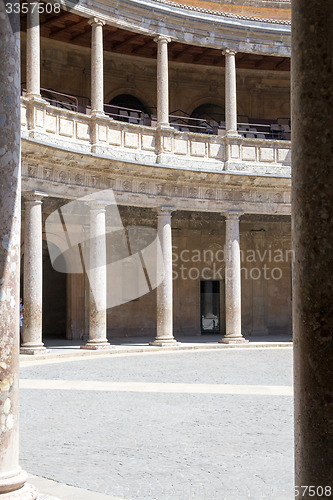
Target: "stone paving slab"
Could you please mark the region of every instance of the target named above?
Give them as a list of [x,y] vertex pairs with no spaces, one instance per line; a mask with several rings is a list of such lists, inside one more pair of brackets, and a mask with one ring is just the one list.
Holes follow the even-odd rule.
[[38,476],[30,475],[29,473],[28,482],[37,488],[39,493],[37,500],[125,500],[121,498],[103,494],[92,491],[74,487]]
[[[290,386],[292,382],[292,348],[286,349],[225,350],[204,350],[169,352],[161,350],[156,353],[142,353],[120,354],[116,356],[93,357],[87,358],[60,358],[49,360],[37,360],[27,363],[22,363],[21,379],[81,380],[86,380],[89,372],[89,381],[97,381],[133,383],[155,383],[193,384],[264,385],[281,385]],[[180,366],[187,367],[180,373]]]
[[[250,392],[263,386],[292,388],[292,349],[255,350],[189,351],[104,358],[81,359],[73,363],[62,359],[45,362],[30,363],[21,369],[22,381],[34,380],[43,382],[56,379],[61,383],[68,381],[74,385],[68,390],[56,389],[46,383],[43,389],[22,389],[20,426],[21,438],[21,466],[31,473],[82,489],[98,493],[129,500],[237,500],[269,498],[273,500],[291,500],[293,496],[293,414],[292,395],[256,394]],[[126,391],[118,384],[117,391],[75,390],[75,384],[92,383],[96,380],[112,383],[116,381],[137,384],[144,381],[154,384],[169,383],[182,384],[184,393],[169,393],[162,390],[156,392]],[[188,385],[198,386],[203,382],[216,385],[227,384],[231,386],[229,393],[193,393]],[[232,382],[249,388],[249,393],[232,393]]]

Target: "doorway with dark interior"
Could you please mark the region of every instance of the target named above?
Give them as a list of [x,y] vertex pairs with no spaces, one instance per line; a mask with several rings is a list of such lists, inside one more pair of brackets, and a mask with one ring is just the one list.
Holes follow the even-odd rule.
[[221,313],[223,314],[224,309],[223,305],[224,287],[224,283],[216,280],[202,280],[200,283],[200,300],[201,334],[220,334],[225,330],[221,324]]

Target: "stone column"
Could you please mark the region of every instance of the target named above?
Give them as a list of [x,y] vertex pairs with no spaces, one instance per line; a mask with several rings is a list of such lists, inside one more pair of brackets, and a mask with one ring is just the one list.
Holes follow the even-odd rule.
[[157,127],[169,127],[169,99],[168,54],[168,44],[171,40],[170,38],[164,35],[158,35],[154,40],[157,44]]
[[[293,332],[295,419],[295,482],[296,486],[311,485],[303,497],[307,499],[314,493],[317,498],[332,495],[333,445],[333,364],[332,360],[333,346],[333,302],[332,298],[333,282],[332,272],[333,266],[333,166],[332,143],[333,117],[332,62],[333,43],[332,28],[332,4],[324,0],[293,0],[292,5],[293,31],[292,40],[292,234],[295,259],[293,270]],[[317,490],[319,486],[323,487],[324,493]],[[302,499],[302,489],[298,497]]]
[[91,56],[91,113],[94,115],[104,115],[104,87],[103,64],[103,27],[106,22],[94,17],[89,20],[89,23],[92,27]]
[[25,483],[28,475],[19,467],[19,431],[18,427],[19,413],[19,301],[20,279],[20,200],[21,194],[20,137],[20,47],[19,14],[12,14],[10,20],[5,11],[5,2],[0,2],[0,59],[1,63],[0,94],[1,123],[0,146],[0,309],[0,323],[1,327],[0,344],[1,357],[0,364],[0,496],[4,498],[31,499],[37,498],[37,490]]
[[82,348],[96,350],[99,349],[107,349],[111,347],[107,339],[107,317],[106,313],[107,305],[107,280],[106,257],[106,232],[105,203],[92,202],[90,208],[90,237],[88,253],[89,255],[89,268],[87,272],[89,279],[90,286],[89,301],[89,339],[86,345],[80,347]]
[[40,93],[40,27],[38,5],[34,5],[34,0],[28,0],[27,26],[26,49],[26,75],[27,97],[37,98],[41,98]]
[[235,210],[231,210],[225,214],[226,220],[226,233],[225,256],[225,290],[226,312],[226,335],[218,342],[234,344],[247,342],[242,335],[241,326],[241,268],[240,249],[239,226],[239,219],[243,212]]
[[155,341],[151,342],[150,345],[161,346],[177,345],[177,341],[174,339],[173,332],[173,288],[172,265],[172,244],[171,221],[171,215],[175,208],[173,207],[160,207],[158,214],[158,235],[163,253],[164,275],[164,279],[161,284],[157,287],[157,335]]
[[20,350],[21,354],[37,354],[46,350],[42,341],[42,287],[43,283],[42,276],[43,261],[42,252],[42,200],[46,195],[37,191],[24,193],[25,203],[25,220],[24,243],[24,288],[23,299],[24,309],[23,342]]
[[236,71],[235,56],[236,52],[230,49],[226,49],[222,52],[225,56],[225,111],[226,133],[227,136],[238,136],[237,129],[237,104],[236,81]]

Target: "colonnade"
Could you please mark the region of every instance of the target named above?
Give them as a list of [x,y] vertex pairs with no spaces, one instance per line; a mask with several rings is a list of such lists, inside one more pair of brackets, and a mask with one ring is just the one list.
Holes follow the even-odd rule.
[[[99,18],[93,17],[87,21],[91,26],[92,30],[91,47],[91,113],[93,117],[104,115],[104,87],[103,64],[103,27],[106,23]],[[39,24],[39,14],[36,8],[33,13],[29,10],[27,24],[27,97],[31,99],[41,99],[40,90],[40,47]],[[170,37],[158,34],[154,39],[157,44],[157,128],[169,128],[169,87],[168,64],[168,45],[171,41]],[[225,112],[226,136],[237,136],[237,107],[235,50],[225,49],[221,52],[225,57]]]
[[[296,253],[294,274],[295,424],[296,489],[307,488],[318,496],[331,495],[332,459],[332,296],[332,277],[328,271],[332,266],[332,233],[330,226],[333,217],[332,188],[332,161],[330,132],[333,119],[333,98],[330,89],[332,74],[329,55],[332,43],[331,28],[331,5],[325,0],[295,0],[292,5],[294,25],[293,104],[294,119],[293,140],[295,145],[293,161],[293,204],[294,246]],[[0,137],[0,158],[2,195],[0,201],[0,316],[2,331],[0,342],[1,352],[1,397],[0,414],[2,423],[0,431],[2,445],[0,451],[0,495],[6,498],[36,499],[38,492],[25,483],[27,476],[18,465],[18,351],[19,309],[20,166],[19,71],[19,14],[14,14],[10,20],[4,13],[4,4],[0,6],[0,55],[3,78],[0,83],[0,102],[3,107],[3,133]],[[229,229],[237,243],[237,214],[233,214]],[[237,244],[231,244],[228,258],[231,264],[237,260]],[[39,227],[39,214],[34,223],[31,228]],[[318,120],[318,113],[326,120]],[[316,227],[316,239],[312,236]],[[309,122],[313,126],[309,132]],[[38,211],[30,210],[31,215]]]
[[[25,216],[24,263],[24,323],[23,344],[20,352],[27,354],[37,354],[45,349],[42,340],[42,288],[43,284],[42,275],[43,262],[42,251],[42,201],[45,194],[36,191],[24,193]],[[82,348],[89,349],[106,349],[111,347],[107,339],[107,322],[106,318],[107,300],[106,268],[107,262],[105,214],[105,205],[96,202],[90,208],[90,240],[89,257],[90,261],[89,281],[91,289],[89,303],[89,340]],[[157,288],[157,314],[156,338],[150,345],[163,346],[177,344],[173,332],[173,290],[172,267],[172,214],[176,208],[162,206],[157,209],[157,230],[163,255],[163,266],[157,271],[164,273],[160,284]],[[241,332],[241,278],[239,228],[239,220],[242,212],[232,210],[224,214],[226,218],[226,335],[219,341],[225,343],[239,343],[246,342]]]

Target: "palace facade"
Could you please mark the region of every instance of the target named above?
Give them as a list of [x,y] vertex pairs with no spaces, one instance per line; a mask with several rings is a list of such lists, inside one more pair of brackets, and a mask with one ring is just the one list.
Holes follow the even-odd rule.
[[[291,252],[290,155],[290,1],[206,0],[83,1],[78,3],[63,2],[57,12],[35,11],[21,17],[22,253],[21,291],[24,301],[23,353],[41,352],[45,336],[80,340],[88,348],[107,347],[114,337],[145,336],[155,340],[155,345],[168,345],[177,341],[177,336],[215,334],[217,342],[242,343],[247,336],[291,333],[291,272],[293,257]],[[69,202],[112,188],[124,228],[138,226],[157,229],[164,258],[165,278],[157,288],[150,283],[146,293],[132,299],[124,291],[123,302],[101,313],[92,297],[91,286],[99,290],[99,302],[106,307],[112,286],[106,272],[95,272],[87,278],[85,272],[59,272],[51,265],[50,250],[61,253],[61,242],[46,233],[45,220]],[[82,218],[75,217],[80,243],[102,234],[109,235],[112,225],[107,205],[99,203],[89,207],[89,233]],[[102,239],[97,247],[90,247],[90,262],[100,271],[112,256],[108,238]]]

